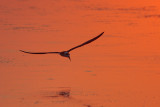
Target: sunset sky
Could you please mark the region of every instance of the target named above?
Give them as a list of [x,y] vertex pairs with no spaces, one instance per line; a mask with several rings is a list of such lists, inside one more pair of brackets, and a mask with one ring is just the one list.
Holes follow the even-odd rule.
[[[0,7],[0,37],[1,39],[0,46],[0,107],[76,107],[160,107],[160,84],[159,86],[160,80],[160,0],[94,0],[5,0],[1,0]],[[68,59],[55,54],[39,55],[28,54],[20,52],[19,50],[38,52],[53,51],[65,51],[86,41],[98,35],[104,31],[104,35],[92,43],[72,51],[71,53],[71,63]],[[69,90],[71,98],[63,98],[62,96],[55,98],[49,98],[45,96],[54,96],[55,93],[62,90]]]

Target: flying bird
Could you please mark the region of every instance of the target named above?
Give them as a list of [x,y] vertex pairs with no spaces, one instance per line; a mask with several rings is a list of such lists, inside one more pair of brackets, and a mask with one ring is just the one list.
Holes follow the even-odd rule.
[[58,54],[64,57],[70,58],[69,59],[71,62],[70,53],[69,52],[75,49],[90,43],[94,41],[103,35],[104,32],[102,32],[102,33],[95,37],[81,44],[70,49],[66,51],[58,52],[31,52],[20,50],[22,52],[30,54]]

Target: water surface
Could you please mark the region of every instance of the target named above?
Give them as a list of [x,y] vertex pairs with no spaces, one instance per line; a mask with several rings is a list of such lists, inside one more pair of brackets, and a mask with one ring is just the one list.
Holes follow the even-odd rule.
[[[160,79],[160,29],[160,4],[158,0],[150,1],[152,0],[120,0],[122,1],[112,0],[108,1],[104,0],[67,0],[44,0],[35,1],[27,0],[9,0],[5,1],[1,1],[0,8],[0,30],[1,36],[0,49],[0,105],[3,107],[55,107],[160,107],[160,89],[159,85]],[[67,59],[58,55],[34,55],[22,53],[17,50],[36,51],[60,51],[67,50],[101,33],[101,32],[105,32],[103,36],[91,44],[75,50],[71,52],[71,62]]]

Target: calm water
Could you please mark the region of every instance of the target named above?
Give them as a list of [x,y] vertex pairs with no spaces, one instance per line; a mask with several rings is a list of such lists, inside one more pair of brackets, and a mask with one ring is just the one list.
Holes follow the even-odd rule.
[[[0,3],[0,35],[1,39],[0,46],[0,106],[3,107],[159,107],[160,105],[160,88],[159,84],[160,80],[160,14],[159,0],[133,0],[123,0],[119,1],[115,0],[67,0],[40,0],[36,1],[28,0],[7,0]],[[71,52],[71,62],[66,58],[56,55],[34,55],[21,53],[17,50],[36,51],[60,51],[67,50],[101,33],[101,32],[105,32],[103,36],[91,44],[75,50]]]

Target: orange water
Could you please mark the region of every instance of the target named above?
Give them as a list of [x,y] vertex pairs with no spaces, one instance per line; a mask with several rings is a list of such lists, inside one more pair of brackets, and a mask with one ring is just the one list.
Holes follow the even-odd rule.
[[[160,13],[159,0],[120,0],[122,1],[112,0],[108,1],[104,0],[40,0],[33,1],[29,0],[8,0],[6,1],[1,1],[0,8],[0,38],[1,36],[0,49],[0,107],[160,107],[160,84],[159,86],[160,78]],[[105,32],[103,36],[94,42],[71,52],[71,62],[66,58],[54,54],[44,55],[23,54],[17,50],[36,51],[60,51],[67,50],[96,36],[104,31]],[[68,97],[58,95],[57,93],[62,91],[69,91],[70,96]]]

